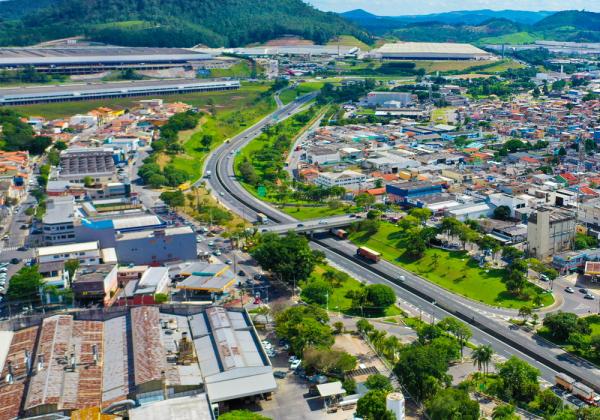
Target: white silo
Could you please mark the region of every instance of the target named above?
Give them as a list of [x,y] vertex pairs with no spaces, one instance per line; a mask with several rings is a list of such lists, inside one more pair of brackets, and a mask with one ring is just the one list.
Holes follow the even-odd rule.
[[394,413],[396,420],[405,420],[405,402],[403,394],[400,392],[392,392],[387,395],[386,400],[386,408]]

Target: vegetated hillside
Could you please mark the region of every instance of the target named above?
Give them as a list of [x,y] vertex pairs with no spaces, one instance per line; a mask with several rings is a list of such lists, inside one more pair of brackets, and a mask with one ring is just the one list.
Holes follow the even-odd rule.
[[287,34],[298,35],[322,44],[336,35],[349,34],[365,41],[369,40],[367,33],[335,14],[322,12],[306,4],[301,0],[85,0],[59,0],[54,5],[29,13],[20,20],[3,22],[0,26],[0,43],[4,45],[26,45],[44,40],[84,34],[93,40],[123,45],[166,46],[192,46],[198,44],[213,46],[238,46],[256,42],[261,42]]
[[442,42],[447,41],[481,43],[526,43],[541,39],[578,42],[600,42],[600,13],[580,11],[544,12],[530,12],[509,10],[503,11],[490,11],[486,10],[476,11],[457,12],[412,16],[384,17],[376,16],[361,10],[354,10],[341,15],[372,33],[393,35],[404,41],[421,41]]
[[541,11],[537,12],[513,10],[506,10],[498,11],[488,10],[458,11],[421,15],[387,16],[378,16],[361,9],[356,9],[340,14],[345,18],[370,31],[380,34],[395,29],[418,23],[429,22],[437,22],[450,25],[463,25],[478,26],[491,19],[506,19],[519,24],[530,25],[534,24],[552,14],[554,12]]
[[440,22],[425,22],[412,24],[406,27],[394,30],[392,34],[400,39],[404,41],[433,42],[477,42],[480,38],[485,38],[502,36],[507,34],[521,32],[522,26],[506,19],[491,19],[479,25],[453,25]]
[[37,0],[33,1],[13,0],[0,1],[0,19],[12,19],[19,18],[29,13],[34,10],[47,7],[59,0]]

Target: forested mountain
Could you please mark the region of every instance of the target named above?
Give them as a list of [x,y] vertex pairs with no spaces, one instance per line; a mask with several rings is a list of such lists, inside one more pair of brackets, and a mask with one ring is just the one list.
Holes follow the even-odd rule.
[[509,10],[496,11],[490,10],[458,11],[420,15],[382,16],[378,16],[361,9],[356,9],[340,14],[345,18],[375,33],[383,33],[392,29],[396,29],[420,23],[433,22],[449,25],[457,25],[478,26],[489,20],[499,20],[506,19],[518,24],[531,25],[536,23],[548,16],[552,15],[553,12],[542,11],[536,12],[529,11]]
[[34,10],[42,8],[47,7],[58,1],[56,0],[36,0],[32,1],[14,0],[4,0],[0,2],[0,19],[12,19],[19,18],[29,13]]
[[213,46],[237,46],[266,41],[287,34],[298,35],[319,43],[324,43],[336,35],[345,34],[353,35],[364,41],[369,41],[368,33],[335,14],[322,12],[308,5],[301,0],[79,0],[58,0],[51,6],[36,10],[15,21],[5,21],[0,24],[0,43],[4,45],[26,45],[44,40],[84,34],[93,40],[122,45],[175,46],[192,46],[198,44]]
[[580,11],[545,12],[501,11],[496,12],[484,10],[469,12],[458,12],[413,16],[383,17],[374,15],[362,10],[354,10],[341,15],[375,34],[393,35],[403,41],[460,42],[467,42],[483,44],[490,43],[527,43],[539,39],[579,42],[600,42],[600,13]]

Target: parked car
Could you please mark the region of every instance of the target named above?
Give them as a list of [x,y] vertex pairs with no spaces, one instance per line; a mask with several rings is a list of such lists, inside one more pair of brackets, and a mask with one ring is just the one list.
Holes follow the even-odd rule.
[[286,377],[287,376],[287,372],[283,371],[275,371],[273,374],[275,378],[282,379]]
[[579,291],[580,292],[584,294],[588,294],[590,292],[585,288],[580,288]]
[[291,370],[295,370],[299,367],[300,367],[302,361],[299,359],[290,364],[290,368]]
[[574,291],[571,287],[567,287],[563,290],[567,293],[571,293],[570,294],[574,293]]
[[17,258],[12,258],[10,261],[11,264],[17,264],[21,262],[21,259]]
[[293,355],[288,358],[288,363],[290,363],[290,364],[296,361],[296,360],[300,360],[294,355]]
[[585,299],[594,300],[595,298],[596,297],[592,294],[588,292],[584,296]]

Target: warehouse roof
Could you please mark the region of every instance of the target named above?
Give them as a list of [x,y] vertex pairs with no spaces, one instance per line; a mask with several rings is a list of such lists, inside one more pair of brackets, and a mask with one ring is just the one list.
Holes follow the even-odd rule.
[[60,48],[0,48],[0,66],[15,65],[77,64],[103,62],[149,62],[169,60],[185,61],[190,60],[200,60],[212,58],[209,54],[178,48],[119,47],[82,47]]
[[179,420],[212,420],[211,408],[206,393],[189,396],[174,398],[157,402],[152,404],[140,406],[128,411],[129,418],[132,420],[156,420],[171,419],[175,418]]
[[485,55],[489,55],[491,54],[470,44],[460,43],[438,43],[416,42],[398,42],[394,43],[386,43],[376,51],[383,54],[408,54],[412,53],[423,54],[429,53],[440,54],[462,54]]

